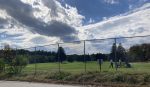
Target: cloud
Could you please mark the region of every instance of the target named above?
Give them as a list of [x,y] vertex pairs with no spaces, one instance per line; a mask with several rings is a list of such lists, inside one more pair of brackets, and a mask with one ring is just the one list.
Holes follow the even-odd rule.
[[36,44],[41,44],[49,42],[48,41],[45,37],[39,36],[32,38],[30,41]]
[[129,36],[144,35],[148,35],[150,32],[150,25],[149,27],[150,23],[150,8],[147,7],[150,7],[150,3],[148,4],[146,4],[137,10],[130,13],[128,13],[116,16],[100,22],[93,24],[88,25],[86,26],[80,27],[81,32],[79,36],[80,37],[86,37],[81,39],[87,39],[104,38],[122,36]]
[[[34,29],[30,30],[33,32],[43,35],[57,37],[61,38],[63,41],[70,40],[76,40],[76,39],[75,35],[73,38],[73,34],[76,34],[78,32],[75,30],[76,29],[64,23],[56,21],[51,21],[51,23],[49,24],[45,24],[45,26],[41,26],[37,27],[36,25],[37,29],[36,30]],[[72,38],[73,39],[68,39],[68,38]]]
[[48,14],[46,18],[48,20],[57,20],[68,24],[69,25],[74,26],[72,27],[77,27],[82,26],[82,21],[83,23],[84,16],[80,15],[78,12],[77,8],[73,7],[69,6],[71,5],[65,4],[64,8],[59,1],[58,3],[58,0],[42,0],[42,2],[44,5],[44,6],[48,7],[49,11],[48,10]]
[[50,13],[51,17],[58,17],[58,8],[55,1],[53,0],[43,0],[41,1],[45,4],[44,5],[51,9],[51,15]]
[[111,4],[118,4],[119,2],[119,0],[104,0],[106,3]]
[[35,20],[32,14],[32,7],[29,5],[23,3],[19,0],[11,1],[13,0],[6,0],[8,1],[4,0],[0,0],[0,8],[4,10],[6,10],[7,13],[14,18],[20,22],[24,24],[28,25],[32,22],[34,22],[31,20]]
[[[87,25],[79,28],[80,32],[79,35],[80,39],[100,39],[107,38],[122,37],[139,36],[149,35],[150,33],[150,3],[148,4],[146,4],[140,8],[139,8],[132,12],[123,14],[121,15],[115,16],[106,20],[93,24]],[[112,40],[107,40],[103,42],[96,42],[92,41],[88,43],[87,41],[87,52],[92,53],[102,52],[106,53],[110,52],[112,44],[114,43],[114,42],[113,38]],[[130,46],[136,45],[134,44],[150,43],[150,41],[148,40],[150,37],[143,37],[141,38],[134,38],[126,39],[122,38],[117,40],[117,43],[120,43],[120,41],[127,50]]]
[[4,18],[0,18],[0,29],[5,28],[5,25],[7,25],[8,21],[5,19]]
[[88,22],[88,24],[92,24],[95,23],[95,20],[91,18],[90,18]]
[[[6,0],[0,0],[0,8],[4,11],[10,16],[9,18],[3,17],[1,16],[6,16],[6,14],[0,15],[0,21],[2,26],[6,25],[10,25],[6,28],[7,27],[0,28],[0,35],[4,34],[8,37],[6,38],[2,38],[1,42],[0,43],[8,43],[12,45],[12,46],[25,47],[29,47],[48,44],[55,43],[58,41],[62,40],[65,42],[76,40],[103,38],[113,37],[124,36],[143,35],[148,34],[150,33],[149,21],[150,17],[150,13],[149,4],[145,5],[139,9],[130,13],[131,14],[125,14],[116,16],[97,23],[84,26],[82,24],[84,17],[78,13],[78,10],[74,7],[67,5],[64,7],[56,0]],[[94,53],[99,52],[101,51],[106,52],[110,49],[113,42],[114,41],[108,41],[104,42],[95,42],[87,43],[86,41],[86,53]],[[65,49],[68,54],[70,53],[75,54],[73,53],[82,54],[83,52],[83,43],[77,44],[73,43],[72,45],[64,44],[65,45],[66,45]],[[41,49],[51,49],[53,48],[57,50],[57,45],[54,47],[44,47]],[[141,41],[141,42],[145,42],[144,41],[138,40],[134,40],[134,42],[138,41],[137,43]],[[92,18],[89,22],[93,23],[94,21]],[[18,31],[18,29],[23,29],[23,31]],[[125,43],[131,45],[132,40],[130,43]],[[126,41],[130,41],[128,40],[123,40]],[[31,32],[27,31],[30,30]],[[5,28],[5,30],[2,29]]]
[[[24,25],[31,31],[35,33],[37,33],[43,35],[54,37],[58,37],[62,39],[63,41],[70,40],[70,39],[74,40],[78,37],[76,37],[72,34],[76,34],[78,32],[75,30],[76,29],[72,27],[68,24],[67,23],[56,20],[51,20],[47,22],[49,23],[46,23],[42,21],[35,17],[33,13],[34,11],[34,10],[31,5],[30,5],[26,3],[24,3],[19,0],[0,0],[0,9],[6,10],[7,14],[8,14],[13,18],[19,22]],[[58,15],[57,10],[57,5],[56,7],[55,2],[54,0],[50,0],[49,3],[50,4],[44,2],[48,1],[49,0],[42,0],[46,6],[49,6],[47,7],[51,8],[51,14],[49,14],[53,17]],[[66,15],[65,13],[64,15]]]
[[0,18],[0,24],[6,24],[7,22],[8,21],[2,18]]
[[[2,35],[2,37],[1,37],[2,40],[4,38],[4,39],[7,39],[7,38],[18,37],[18,36],[21,36],[21,34],[10,34],[6,32],[1,32],[0,35]],[[3,37],[3,38],[2,37]]]

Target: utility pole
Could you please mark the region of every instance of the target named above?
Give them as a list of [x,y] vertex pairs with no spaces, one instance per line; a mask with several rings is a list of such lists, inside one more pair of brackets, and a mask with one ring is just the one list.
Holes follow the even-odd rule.
[[57,53],[58,59],[58,64],[59,74],[61,72],[60,69],[60,51],[59,47],[60,47],[58,42],[58,55]]
[[117,39],[115,37],[114,41],[115,39],[115,67],[117,72],[117,66],[118,68],[117,63],[117,47],[116,42],[117,44]]
[[85,71],[86,73],[86,61],[85,50],[85,39],[84,42],[84,60],[85,66],[84,64]]
[[35,73],[34,73],[36,77],[37,70],[37,66],[36,61],[37,63],[36,58],[36,50],[37,50],[35,46],[35,57],[34,55],[35,59],[34,57],[35,69]]

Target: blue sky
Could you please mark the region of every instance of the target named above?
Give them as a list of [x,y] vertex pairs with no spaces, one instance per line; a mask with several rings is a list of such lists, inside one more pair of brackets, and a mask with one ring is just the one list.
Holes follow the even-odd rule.
[[63,5],[68,4],[72,6],[77,8],[80,14],[84,15],[85,16],[84,23],[84,24],[88,24],[90,20],[90,19],[95,20],[92,22],[97,22],[103,20],[105,16],[107,18],[112,17],[117,15],[122,14],[134,9],[139,7],[146,3],[150,2],[150,0],[59,0]]

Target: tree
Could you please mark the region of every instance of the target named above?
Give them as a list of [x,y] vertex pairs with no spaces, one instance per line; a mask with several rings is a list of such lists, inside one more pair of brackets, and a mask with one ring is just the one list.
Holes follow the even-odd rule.
[[62,62],[66,60],[66,56],[67,57],[64,49],[62,48],[64,47],[59,47],[57,53],[57,57],[59,61],[59,62],[63,63]]
[[116,48],[116,44],[114,42],[113,44],[110,55],[110,60],[116,61],[115,57],[116,59],[116,50],[117,52]]
[[9,45],[7,43],[4,48],[4,60],[7,65],[8,72],[11,73],[16,74],[21,72],[23,68],[27,65],[28,62],[26,57],[23,56],[15,53],[18,51],[16,50],[11,49]]
[[146,49],[145,59],[146,58],[145,60],[147,61],[150,61],[150,44],[147,44]]
[[143,59],[141,60],[146,61],[148,61],[150,57],[150,44],[142,44],[141,46],[142,52],[143,58],[142,56]]
[[125,62],[126,58],[126,51],[124,47],[123,47],[121,43],[119,43],[119,45],[117,49],[117,60],[121,60],[121,61]]
[[[131,66],[128,61],[127,57],[127,53],[125,49],[120,42],[119,45],[117,49],[117,60],[119,60],[119,66],[122,67],[120,66],[125,66],[127,68],[131,68]],[[123,62],[123,63],[122,64],[122,62]]]
[[128,54],[129,54],[131,58],[129,59],[132,61],[144,61],[142,62],[149,61],[150,59],[150,44],[143,44],[139,45],[135,45],[131,47],[130,48]]
[[67,60],[69,62],[74,62],[74,58],[73,57],[69,57],[68,55]]
[[3,59],[1,57],[0,60],[0,73],[4,71],[5,65],[5,63]]
[[21,55],[17,56],[16,55],[16,59],[15,57],[10,64],[9,63],[10,67],[9,70],[10,68],[10,73],[15,73],[13,74],[22,73],[20,72],[24,69],[22,68],[26,68],[25,67],[28,63],[28,61],[26,57]]
[[4,55],[3,53],[4,61],[7,63],[5,64],[10,64],[15,57],[16,55],[15,51],[13,49],[12,50],[8,44],[5,44],[4,49],[4,53],[3,51]]

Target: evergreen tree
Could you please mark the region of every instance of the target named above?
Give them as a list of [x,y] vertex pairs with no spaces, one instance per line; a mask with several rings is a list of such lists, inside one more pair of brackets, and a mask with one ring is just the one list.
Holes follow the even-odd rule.
[[123,47],[121,43],[119,43],[119,45],[117,49],[117,60],[121,60],[121,61],[125,62],[126,55],[126,51],[124,47]]
[[65,49],[64,51],[63,47],[59,47],[57,52],[57,56],[59,59],[58,58],[59,62],[63,63],[61,62],[65,61],[67,56],[66,57]]
[[117,59],[115,59],[116,53],[116,44],[114,42],[113,44],[110,55],[110,60],[116,61],[115,60]]

